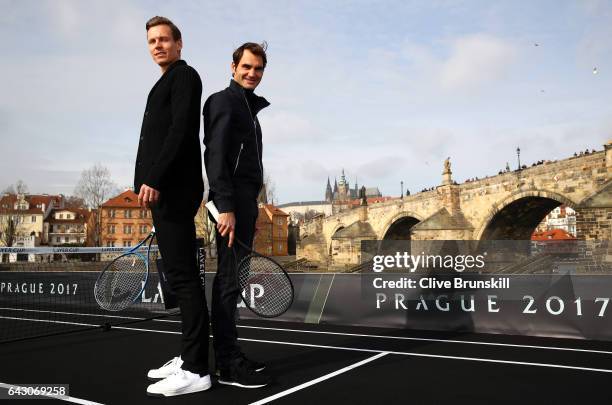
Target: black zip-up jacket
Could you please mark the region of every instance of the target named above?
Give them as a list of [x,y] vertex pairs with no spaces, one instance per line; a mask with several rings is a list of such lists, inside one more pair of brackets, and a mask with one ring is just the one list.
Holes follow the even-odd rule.
[[262,144],[262,133],[257,117],[258,112],[269,105],[267,100],[242,87],[232,79],[227,88],[210,96],[205,103],[203,111],[204,127],[204,161],[210,189],[208,199],[213,201],[220,213],[235,211],[237,199],[256,199],[263,183]]
[[201,201],[203,190],[201,149],[199,136],[202,83],[198,73],[182,59],[172,63],[150,91],[144,114],[136,162],[134,181],[134,189],[137,194],[144,183],[162,193],[162,198],[175,198],[185,200],[186,194],[197,198],[198,193]]

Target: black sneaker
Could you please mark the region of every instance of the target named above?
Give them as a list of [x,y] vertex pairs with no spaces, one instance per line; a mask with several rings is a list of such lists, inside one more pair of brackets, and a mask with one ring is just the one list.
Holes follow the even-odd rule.
[[247,362],[242,356],[231,363],[233,364],[227,369],[221,369],[218,381],[221,384],[238,386],[244,388],[258,388],[266,386],[270,383],[268,376],[257,372],[253,369],[249,367]]
[[244,361],[246,363],[247,367],[256,372],[260,372],[265,369],[266,366],[265,363],[256,361],[248,358],[246,356],[244,353],[241,353],[240,356]]
[[[243,359],[243,360],[246,364],[247,367],[256,372],[260,372],[264,370],[266,368],[266,364],[262,362],[260,362],[247,358],[245,354],[244,353],[240,353],[239,357]],[[214,374],[218,377],[221,375],[220,368],[217,368]]]

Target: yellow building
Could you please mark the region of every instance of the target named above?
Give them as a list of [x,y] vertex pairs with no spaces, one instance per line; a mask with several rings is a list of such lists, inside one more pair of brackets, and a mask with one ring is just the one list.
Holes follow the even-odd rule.
[[[25,247],[34,247],[38,246],[42,243],[46,243],[44,231],[44,222],[54,207],[60,207],[63,203],[63,196],[12,194],[5,194],[0,197],[0,246]],[[0,261],[16,261],[34,261],[41,258],[31,254],[18,254],[4,255],[0,254]]]
[[[5,194],[0,199],[0,244],[7,245],[14,241],[7,240],[9,232],[16,238],[29,238],[33,236],[36,238],[36,245],[47,242],[44,238],[44,221],[54,207],[60,207],[63,202],[63,196],[59,195],[54,196],[50,195]],[[11,231],[11,222],[15,225]]]

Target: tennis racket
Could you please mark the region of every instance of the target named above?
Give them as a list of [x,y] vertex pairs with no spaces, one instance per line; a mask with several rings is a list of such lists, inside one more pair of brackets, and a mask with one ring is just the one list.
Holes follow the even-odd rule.
[[[278,317],[287,311],[293,303],[294,295],[294,289],[290,278],[286,271],[274,260],[256,252],[237,238],[233,239],[248,253],[239,261],[234,247],[232,247],[236,263],[236,274],[242,300],[249,309],[259,316],[267,318]],[[213,202],[209,201],[206,206],[214,219],[218,221],[219,213]]]
[[[144,290],[148,279],[149,271],[149,258],[151,245],[155,235],[155,229],[154,227],[148,236],[137,245],[131,248],[123,254],[116,258],[105,267],[96,280],[94,287],[94,296],[96,301],[101,308],[110,311],[120,311],[128,307],[138,299]],[[138,250],[148,242],[146,255]]]

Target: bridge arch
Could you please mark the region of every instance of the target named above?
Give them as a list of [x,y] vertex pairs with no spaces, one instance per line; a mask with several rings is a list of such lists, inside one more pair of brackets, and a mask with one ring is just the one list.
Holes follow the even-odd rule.
[[409,211],[402,211],[390,218],[383,226],[378,236],[379,240],[387,239],[396,240],[406,240],[410,239],[410,229],[415,225],[423,220],[421,216]]
[[534,230],[550,211],[560,205],[564,205],[576,209],[577,204],[570,199],[558,193],[547,190],[524,190],[516,192],[494,205],[490,210],[485,218],[477,228],[474,235],[476,240],[529,240]]
[[330,234],[329,239],[327,242],[327,246],[328,254],[330,254],[331,256],[332,250],[333,238],[336,233],[341,230],[345,228],[347,226],[343,223],[337,223]]

